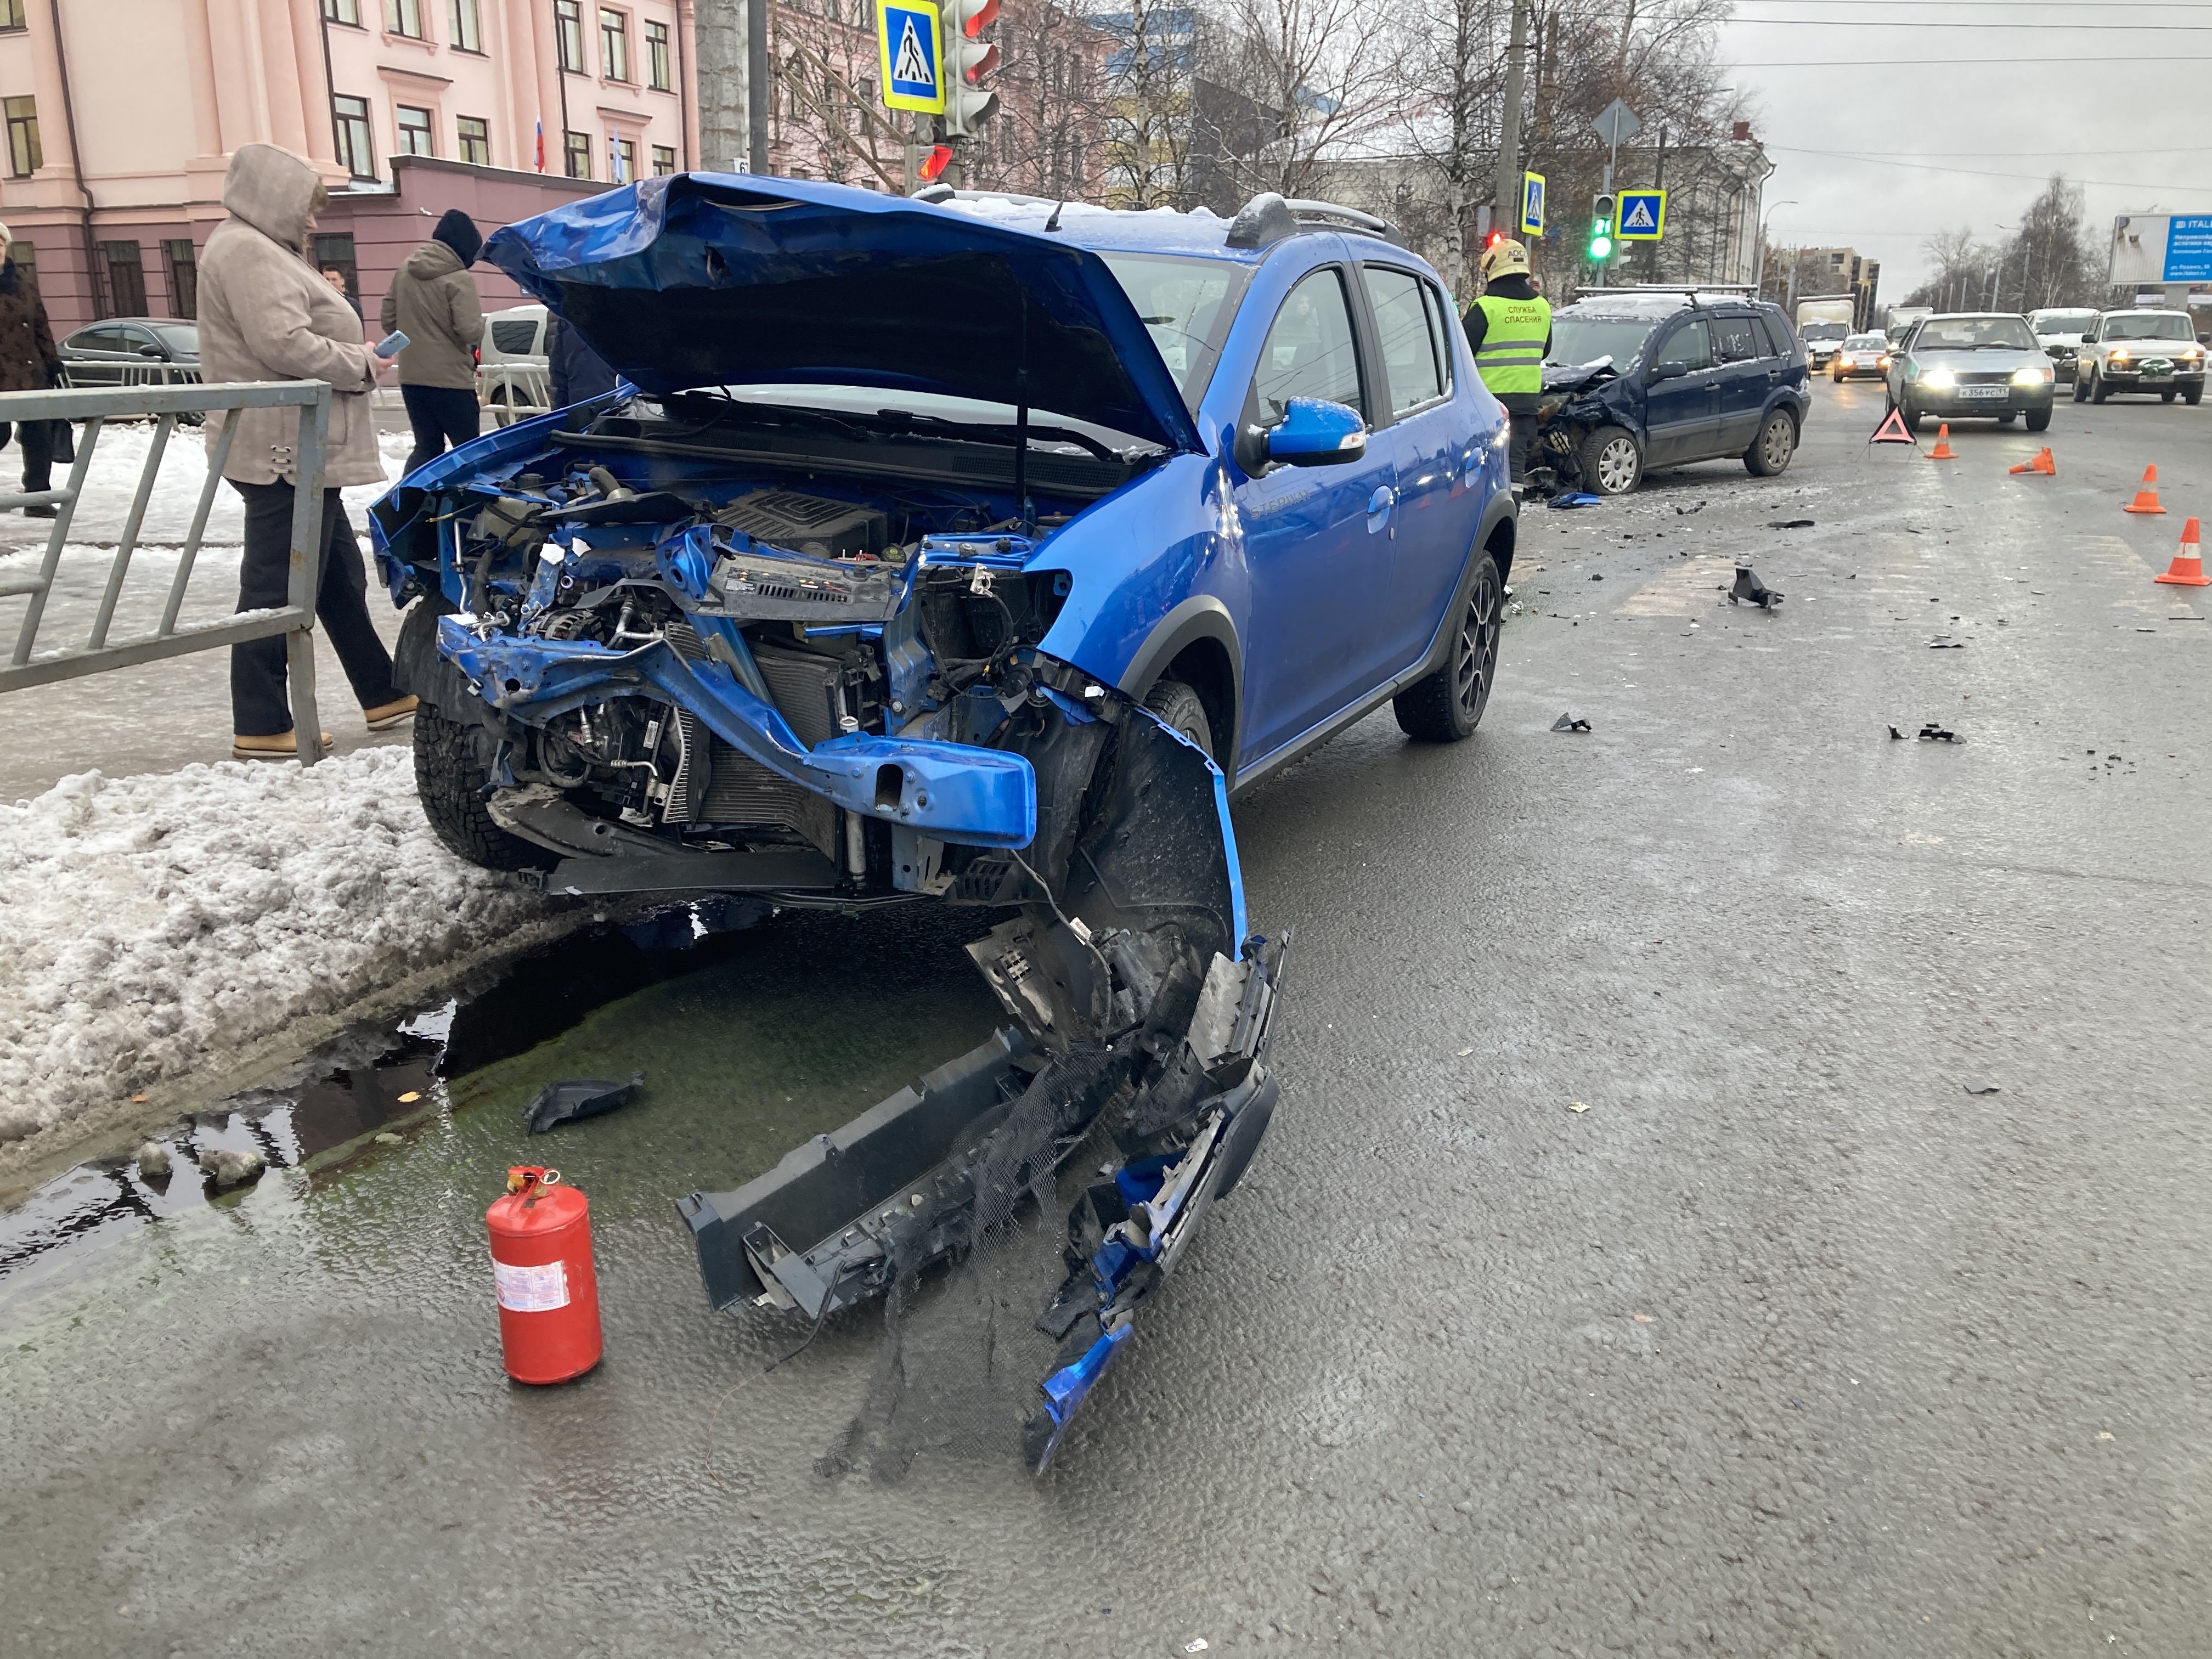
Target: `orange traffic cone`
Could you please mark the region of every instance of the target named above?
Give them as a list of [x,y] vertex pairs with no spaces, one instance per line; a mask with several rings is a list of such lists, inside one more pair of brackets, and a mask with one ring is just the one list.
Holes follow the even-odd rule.
[[2212,585],[2212,579],[2203,573],[2200,549],[2200,536],[2198,519],[2192,517],[2187,520],[2180,540],[2180,547],[2167,572],[2154,578],[2154,581],[2160,584],[2204,586]]
[[2008,470],[2012,475],[2028,474],[2056,477],[2055,459],[2050,448],[2046,447],[2028,461],[2014,465]]
[[1938,441],[1928,458],[1934,460],[1959,459],[1956,453],[1950,448],[1948,442],[1948,428],[1947,422],[1939,423]]
[[2141,487],[2131,502],[2125,505],[2123,511],[2132,514],[2164,514],[2166,510],[2161,505],[2156,490],[2157,471],[2155,465],[2148,465]]

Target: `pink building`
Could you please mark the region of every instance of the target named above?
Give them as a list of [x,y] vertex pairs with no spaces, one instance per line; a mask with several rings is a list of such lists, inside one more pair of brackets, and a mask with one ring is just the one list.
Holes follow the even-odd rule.
[[[447,207],[464,208],[484,231],[617,183],[699,165],[691,0],[0,0],[0,102],[7,138],[0,205],[19,263],[34,268],[57,335],[103,315],[193,316],[198,252],[223,214],[219,198],[229,155],[243,143],[270,142],[306,156],[325,173],[333,201],[319,222],[317,258],[346,270],[372,320],[392,274]],[[488,308],[522,298],[499,274],[478,266],[476,276]]]

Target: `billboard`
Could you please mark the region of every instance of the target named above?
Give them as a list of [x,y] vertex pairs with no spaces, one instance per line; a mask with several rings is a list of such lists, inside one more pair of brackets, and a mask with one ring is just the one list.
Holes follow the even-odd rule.
[[2115,218],[2108,267],[2108,282],[2116,286],[2212,282],[2212,215],[2136,214]]

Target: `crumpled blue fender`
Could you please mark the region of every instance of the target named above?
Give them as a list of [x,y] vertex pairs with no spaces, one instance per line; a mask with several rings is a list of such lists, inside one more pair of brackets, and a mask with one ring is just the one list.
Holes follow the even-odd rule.
[[1034,842],[1038,821],[1035,770],[1024,757],[967,744],[854,733],[807,749],[775,708],[748,690],[720,663],[690,661],[661,640],[623,652],[591,641],[478,638],[459,614],[440,617],[438,649],[468,677],[488,702],[504,712],[525,712],[532,725],[610,696],[656,694],[690,711],[726,742],[782,777],[858,814],[879,817],[953,843],[1023,848]]

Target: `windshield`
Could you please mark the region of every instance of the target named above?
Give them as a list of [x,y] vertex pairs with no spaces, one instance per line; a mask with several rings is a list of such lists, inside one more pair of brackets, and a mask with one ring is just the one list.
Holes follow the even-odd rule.
[[2015,315],[1962,318],[1933,319],[1923,324],[1913,341],[1914,352],[1988,349],[2036,350],[2036,343],[2024,319]]
[[2103,338],[2107,340],[2141,339],[2189,341],[2194,338],[2189,319],[2178,313],[2110,314],[2106,318]]
[[1844,341],[1844,349],[1855,351],[1887,351],[1888,343],[1886,336],[1869,333],[1851,336]]
[[2094,323],[2098,313],[2091,310],[2048,310],[2031,313],[2031,325],[2037,334],[2081,334]]
[[149,325],[173,355],[197,356],[199,349],[197,329],[192,325],[155,323]]
[[1849,333],[1848,325],[1834,322],[1809,322],[1801,326],[1799,331],[1802,337],[1809,342],[1816,341],[1843,340]]
[[1552,322],[1553,344],[1543,361],[1557,366],[1577,366],[1609,356],[1616,366],[1626,368],[1636,359],[1660,319],[1579,317],[1555,313]]
[[1195,416],[1236,309],[1232,300],[1246,279],[1245,267],[1216,260],[1103,252],[1098,255],[1119,281],[1175,379],[1186,405]]

